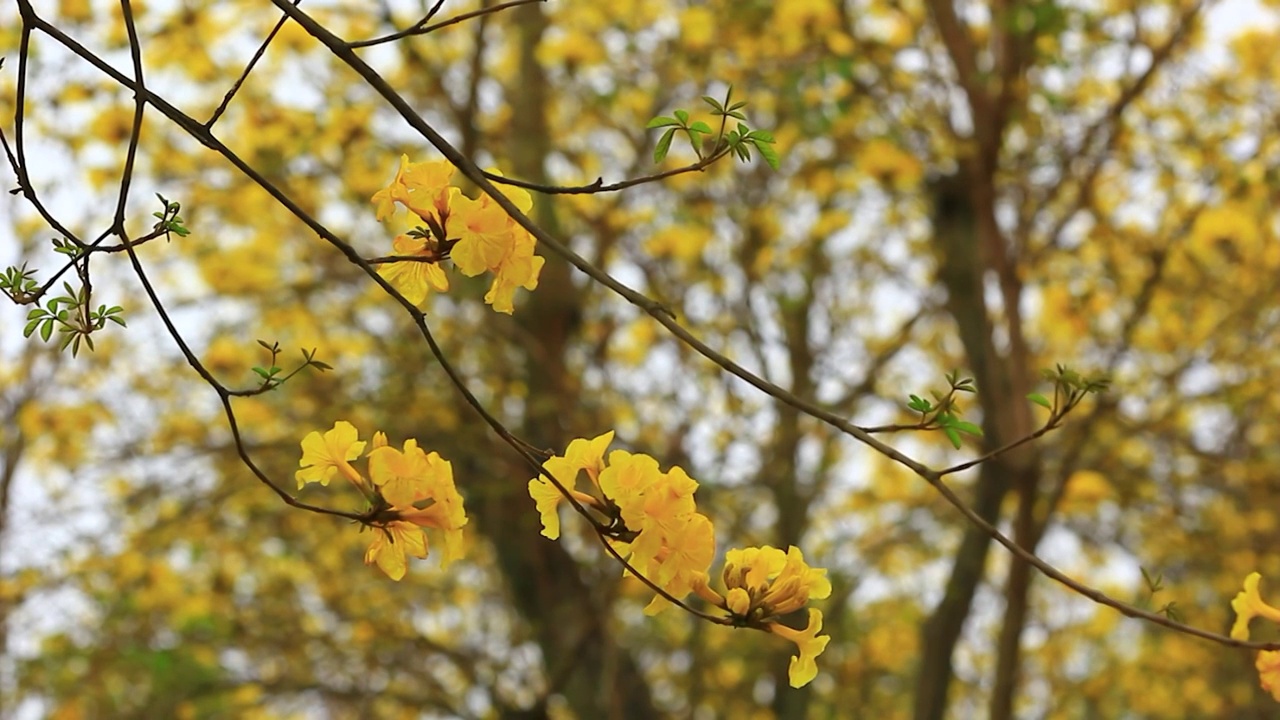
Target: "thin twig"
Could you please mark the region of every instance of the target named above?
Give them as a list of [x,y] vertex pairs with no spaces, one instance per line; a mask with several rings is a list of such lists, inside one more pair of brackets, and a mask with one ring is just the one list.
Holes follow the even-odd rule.
[[408,28],[388,35],[361,41],[349,42],[347,46],[354,49],[373,46],[390,42],[413,36],[423,35],[475,18],[518,6],[539,2],[544,2],[548,0],[513,0],[477,10],[461,14],[435,24],[427,24],[438,10],[443,0],[440,1],[427,15]]
[[[224,96],[219,105],[204,124],[207,129],[211,129],[227,108],[230,102],[245,81],[256,64],[264,54],[267,48],[287,21],[289,16],[283,14],[268,35],[258,48],[239,77]],[[293,0],[293,6],[298,6],[302,0]]]

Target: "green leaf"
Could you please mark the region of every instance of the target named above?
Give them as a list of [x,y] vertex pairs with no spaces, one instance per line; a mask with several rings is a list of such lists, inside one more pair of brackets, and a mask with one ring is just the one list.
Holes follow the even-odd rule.
[[679,122],[673,118],[665,116],[658,116],[651,119],[646,125],[646,129],[653,129],[670,126],[678,126]]
[[959,420],[955,420],[950,426],[961,432],[978,437],[984,436],[980,427],[973,423]]
[[39,324],[40,320],[38,318],[32,320],[28,322],[24,328],[23,335],[24,338],[29,338]]
[[253,367],[251,371],[258,375],[264,379],[270,379],[270,374],[265,368],[259,367]]
[[661,137],[655,148],[654,155],[654,164],[661,163],[668,153],[675,132],[675,128],[670,128]]
[[955,449],[960,449],[962,446],[962,442],[958,431],[953,427],[948,426],[943,428],[944,433]]
[[712,134],[712,129],[705,121],[697,121],[688,127],[691,132],[699,132],[705,134]]
[[748,137],[752,138],[765,143],[771,143],[775,142],[774,138],[770,132],[763,130],[754,130],[749,133]]
[[724,108],[719,101],[710,96],[704,95],[701,99],[710,106],[718,114],[723,114]]
[[321,371],[333,370],[332,366],[324,362],[312,360],[310,364]]
[[757,144],[756,147],[766,162],[773,170],[777,171],[780,166],[780,159],[778,154],[774,148],[768,144]]
[[1047,409],[1051,409],[1051,403],[1045,396],[1039,393],[1030,393],[1025,397],[1030,401]]
[[680,125],[684,126],[688,126],[689,114],[686,110],[678,109],[674,111],[674,114],[679,121]]
[[1153,577],[1151,573],[1144,567],[1140,566],[1140,571],[1149,590],[1154,593],[1162,589],[1162,573],[1158,573]]
[[51,318],[45,320],[40,330],[41,339],[46,342],[51,338],[54,322],[55,321]]
[[125,320],[119,317],[115,316],[108,316],[107,319],[117,324],[122,327],[127,327]]

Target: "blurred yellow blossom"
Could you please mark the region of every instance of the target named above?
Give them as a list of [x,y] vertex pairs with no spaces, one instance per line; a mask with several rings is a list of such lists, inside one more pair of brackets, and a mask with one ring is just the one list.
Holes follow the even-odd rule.
[[1269,693],[1276,701],[1280,702],[1280,652],[1274,651],[1261,651],[1258,655],[1255,665],[1259,675],[1261,687]]
[[[1242,591],[1233,599],[1231,605],[1237,616],[1230,633],[1233,639],[1246,640],[1250,639],[1249,622],[1256,617],[1260,617],[1280,624],[1280,609],[1272,606],[1262,600],[1258,589],[1261,578],[1260,572],[1252,572],[1245,578]],[[1260,686],[1280,703],[1280,652],[1270,651],[1260,651],[1257,657],[1255,665],[1259,674]]]
[[1255,617],[1262,617],[1268,620],[1280,623],[1280,610],[1268,604],[1262,600],[1258,589],[1261,578],[1259,573],[1255,572],[1249,574],[1244,581],[1243,589],[1233,600],[1231,605],[1236,614],[1236,619],[1231,630],[1231,637],[1238,640],[1249,640],[1249,623]]

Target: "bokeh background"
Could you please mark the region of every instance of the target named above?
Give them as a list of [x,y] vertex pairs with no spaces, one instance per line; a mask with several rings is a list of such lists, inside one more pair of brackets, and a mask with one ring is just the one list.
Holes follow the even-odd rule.
[[[484,281],[461,278],[426,304],[432,329],[479,399],[534,446],[552,449],[614,428],[620,445],[683,467],[700,482],[699,507],[715,521],[720,545],[799,545],[836,587],[822,606],[831,640],[812,686],[795,691],[785,681],[790,644],[701,622],[675,611],[643,617],[650,593],[622,574],[572,517],[559,544],[541,538],[521,463],[459,399],[401,311],[364,275],[222,159],[150,111],[128,206],[134,235],[149,230],[157,192],[181,203],[191,236],[145,245],[139,253],[185,337],[222,382],[249,388],[268,357],[256,341],[281,342],[286,363],[311,347],[335,370],[303,373],[274,393],[235,402],[249,451],[271,476],[290,483],[303,435],[340,419],[436,450],[451,461],[471,516],[466,559],[443,571],[431,557],[396,584],[360,562],[369,537],[341,521],[287,508],[240,464],[218,404],[156,322],[123,255],[94,258],[94,296],[125,307],[129,328],[111,328],[76,358],[20,334],[27,308],[0,307],[0,716],[72,718],[1269,718],[1279,706],[1258,687],[1252,657],[1121,618],[1011,562],[915,476],[823,425],[721,373],[632,306],[549,255],[538,291],[521,294],[511,318],[483,306]],[[1024,395],[1052,390],[1038,373],[1059,363],[1113,377],[1112,391],[1084,405],[1059,432],[952,480],[974,508],[1071,575],[1124,599],[1220,632],[1230,625],[1229,601],[1248,571],[1279,578],[1277,494],[1280,152],[1280,40],[1274,3],[882,0],[554,0],[515,8],[359,52],[470,158],[532,182],[576,184],[638,176],[695,159],[680,143],[657,169],[646,121],[679,106],[707,119],[700,95],[746,99],[749,122],[775,135],[782,169],[732,162],[614,194],[535,196],[535,219],[593,263],[666,304],[705,341],[771,381],[864,425],[912,421],[906,397],[942,388],[954,368],[975,379],[980,392],[963,409],[987,436],[955,451],[941,434],[895,434],[893,443],[937,467],[973,457],[1035,429],[1045,416]],[[218,137],[368,258],[388,254],[393,230],[375,222],[369,197],[392,178],[401,152],[419,161],[438,157],[356,76],[295,24],[286,23],[213,128]],[[132,95],[45,33],[31,35],[24,138],[33,187],[64,226],[90,239],[109,226],[133,113]],[[270,2],[135,1],[149,87],[195,118],[208,119],[281,15]],[[127,37],[117,4],[59,0],[34,9],[88,49],[128,73]],[[300,6],[349,41],[408,27],[428,10],[415,2],[310,0]],[[0,264],[56,269],[51,230],[20,195],[0,196]],[[20,25],[14,2],[0,8],[0,118],[12,144]],[[348,510],[359,503],[338,486],[303,490],[302,500]],[[481,3],[445,0],[440,19],[480,8]]]

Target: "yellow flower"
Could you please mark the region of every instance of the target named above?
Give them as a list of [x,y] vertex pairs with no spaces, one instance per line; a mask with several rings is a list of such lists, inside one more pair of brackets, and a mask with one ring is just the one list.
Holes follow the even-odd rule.
[[[370,478],[401,521],[423,528],[431,528],[443,532],[444,550],[441,564],[446,565],[462,556],[462,527],[468,523],[461,495],[457,491],[453,478],[451,463],[441,458],[436,452],[424,453],[413,438],[405,441],[403,451],[386,446],[374,449],[369,455]],[[424,536],[422,554],[416,557],[426,557],[426,545]]]
[[[379,270],[379,274],[411,303],[417,305],[424,301],[430,289],[442,292],[447,291],[449,287],[448,278],[437,262],[403,261],[384,264]],[[432,254],[427,240],[406,235],[399,235],[393,241],[393,253],[398,256],[418,256],[425,257]]]
[[[579,471],[585,470],[593,484],[598,484],[598,478],[605,466],[603,455],[614,436],[614,431],[609,431],[590,440],[576,439],[569,444],[564,456],[554,456],[543,464],[543,468],[554,477],[569,491],[574,491]],[[539,475],[528,482],[528,489],[542,520],[544,536],[554,540],[560,536],[560,523],[557,508],[565,496],[550,482]],[[594,498],[580,494],[579,500],[594,504]]]
[[[565,498],[560,490],[547,480],[537,477],[528,481],[528,492],[535,502],[535,506],[540,515],[543,528],[541,535],[553,540],[558,539],[561,531],[558,510],[559,503]],[[543,464],[544,469],[568,488],[572,489],[572,476],[574,472],[569,470],[569,464],[563,457],[552,457]]]
[[[676,529],[663,533],[661,547],[651,559],[643,556],[638,557],[635,547],[638,542],[632,546],[633,558],[637,567],[672,596],[682,599],[693,589],[700,578],[704,577],[714,557],[715,549],[714,526],[707,517],[699,513],[693,513]],[[646,614],[655,614],[668,606],[668,600],[657,595],[645,609]]]
[[1280,622],[1280,610],[1266,603],[1261,599],[1258,588],[1261,577],[1259,573],[1255,572],[1248,575],[1244,580],[1243,589],[1233,600],[1231,605],[1237,616],[1231,631],[1231,637],[1238,640],[1247,640],[1249,636],[1248,623],[1255,617],[1261,617],[1276,622]]
[[798,648],[798,655],[791,659],[789,667],[789,683],[794,688],[802,687],[812,681],[817,675],[816,657],[822,653],[830,640],[830,636],[817,636],[822,627],[823,617],[819,610],[810,608],[809,613],[809,622],[806,630],[796,630],[778,623],[769,624],[768,629],[771,633],[795,643]]
[[1260,686],[1269,693],[1276,701],[1280,702],[1280,652],[1274,651],[1260,651],[1255,663],[1260,679]]
[[427,554],[426,539],[421,529],[412,523],[399,521],[389,523],[384,527],[374,528],[374,539],[366,552],[364,560],[366,564],[375,564],[392,580],[399,581],[405,576],[407,568],[407,556],[425,558]]
[[446,160],[411,163],[406,155],[402,155],[395,178],[388,186],[377,192],[370,198],[376,207],[376,219],[381,221],[393,214],[397,203],[401,204],[424,220],[434,214],[441,218],[448,217],[450,200],[459,192],[448,184],[455,169]]
[[522,287],[530,291],[536,289],[541,270],[545,263],[545,258],[533,254],[535,246],[535,239],[521,228],[516,227],[511,230],[514,235],[513,245],[495,270],[495,276],[491,286],[484,299],[496,311],[511,314],[514,309],[513,302],[515,289]]
[[403,195],[403,204],[425,221],[434,209],[436,217],[443,219],[449,216],[451,202],[460,192],[449,184],[455,168],[445,160],[410,163],[405,169],[402,175]]
[[[686,531],[686,526],[697,509],[693,496],[698,484],[676,465],[668,473],[662,474],[644,488],[637,502],[629,502],[622,507],[624,520],[628,528],[639,533],[631,545],[631,552],[639,558],[644,559],[657,557],[665,547],[677,542],[671,538]],[[700,569],[705,571],[709,562]]]
[[397,173],[391,184],[375,193],[370,200],[376,205],[375,217],[379,222],[395,213],[396,194],[402,189],[404,173],[409,164],[408,155],[402,155]]
[[364,441],[359,441],[357,429],[349,422],[337,421],[332,429],[322,435],[316,430],[305,436],[301,443],[302,455],[299,463],[301,468],[295,474],[299,489],[309,483],[318,482],[325,487],[336,474],[341,473],[360,489],[365,481],[348,462],[359,457],[365,445]]
[[[428,224],[434,234],[449,236],[426,239],[400,235],[393,244],[397,255],[418,255],[432,258],[433,262],[399,262],[386,265],[380,271],[384,278],[413,304],[422,303],[430,287],[442,292],[448,289],[447,277],[435,261],[442,259],[441,244],[453,242],[448,255],[461,272],[472,277],[490,270],[495,276],[484,300],[497,311],[511,314],[514,310],[514,294],[517,288],[535,289],[545,260],[534,254],[536,240],[515,222],[488,194],[474,200],[461,195],[460,189],[449,184],[455,167],[444,161],[410,162],[404,154],[393,182],[372,196],[378,221],[395,214],[397,204],[404,206]],[[524,213],[532,207],[532,198],[527,191],[514,187],[502,187],[501,192]]]
[[368,458],[370,478],[375,486],[379,487],[381,495],[393,507],[411,506],[414,501],[426,496],[429,480],[427,476],[430,470],[424,451],[417,446],[416,439],[407,439],[404,444],[404,452],[388,446],[380,447],[371,451]]
[[[761,619],[784,615],[800,609],[812,599],[828,598],[832,589],[825,569],[808,567],[799,548],[791,546],[786,553],[776,548],[765,546],[758,548],[731,549],[727,552],[722,577],[728,593],[716,604],[744,619]],[[717,596],[708,589],[699,593],[714,603]]]
[[459,240],[450,252],[450,256],[460,271],[467,276],[476,276],[488,270],[496,270],[515,244],[515,236],[511,230],[509,218],[500,206],[459,196],[453,210],[451,232],[458,232]]
[[605,466],[604,454],[616,434],[611,430],[590,440],[582,439],[575,439],[569,444],[563,457],[573,469],[572,474],[568,479],[571,483],[576,480],[576,473],[580,470],[585,470],[593,484],[597,484],[599,476]]
[[607,466],[599,475],[599,486],[605,497],[616,503],[620,510],[622,519],[629,529],[639,531],[642,526],[643,516],[644,492],[652,485],[660,480],[661,474],[657,461],[652,457],[641,454],[634,454],[621,450],[617,450],[610,453]]

